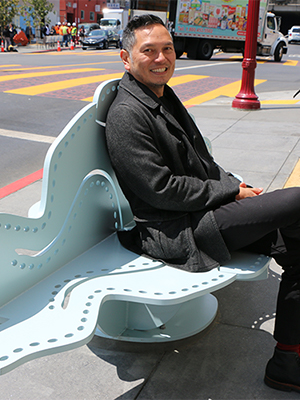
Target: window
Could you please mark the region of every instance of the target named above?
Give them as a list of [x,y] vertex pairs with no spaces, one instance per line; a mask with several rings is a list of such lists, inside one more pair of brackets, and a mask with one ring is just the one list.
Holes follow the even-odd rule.
[[84,20],[84,10],[81,10],[80,15],[81,20]]
[[90,12],[90,21],[94,21],[94,12]]
[[274,18],[272,17],[267,17],[267,27],[272,30],[275,30],[275,25]]

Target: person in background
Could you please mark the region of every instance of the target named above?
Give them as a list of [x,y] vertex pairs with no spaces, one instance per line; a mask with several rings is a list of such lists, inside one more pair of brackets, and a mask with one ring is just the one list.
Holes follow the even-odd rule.
[[76,43],[77,29],[75,21],[72,25],[71,34],[72,40],[75,46]]

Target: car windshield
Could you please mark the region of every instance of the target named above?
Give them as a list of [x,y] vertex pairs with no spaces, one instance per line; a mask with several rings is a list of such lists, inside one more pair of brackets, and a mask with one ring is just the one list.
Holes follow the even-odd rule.
[[101,21],[101,25],[104,26],[115,26],[116,24],[116,20],[112,19],[111,20],[107,19],[102,19]]
[[101,30],[94,30],[90,32],[88,36],[100,36],[104,37],[105,36],[105,32]]

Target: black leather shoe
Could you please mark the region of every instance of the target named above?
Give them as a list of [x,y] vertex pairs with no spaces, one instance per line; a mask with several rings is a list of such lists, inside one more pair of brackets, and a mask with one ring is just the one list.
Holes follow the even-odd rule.
[[267,363],[265,375],[264,380],[265,384],[275,389],[285,391],[295,391],[300,392],[300,359],[299,355],[295,352],[282,351],[275,347],[274,355]]

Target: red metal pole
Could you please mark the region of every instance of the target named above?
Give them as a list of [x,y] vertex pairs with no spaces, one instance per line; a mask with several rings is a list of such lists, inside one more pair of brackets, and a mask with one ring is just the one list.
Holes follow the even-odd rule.
[[242,64],[243,72],[240,92],[236,96],[232,103],[232,107],[235,108],[252,110],[260,108],[260,102],[258,101],[258,97],[255,93],[254,88],[254,82],[256,63],[257,38],[258,32],[259,8],[260,4],[260,0],[249,0],[248,7],[248,13],[244,57]]

